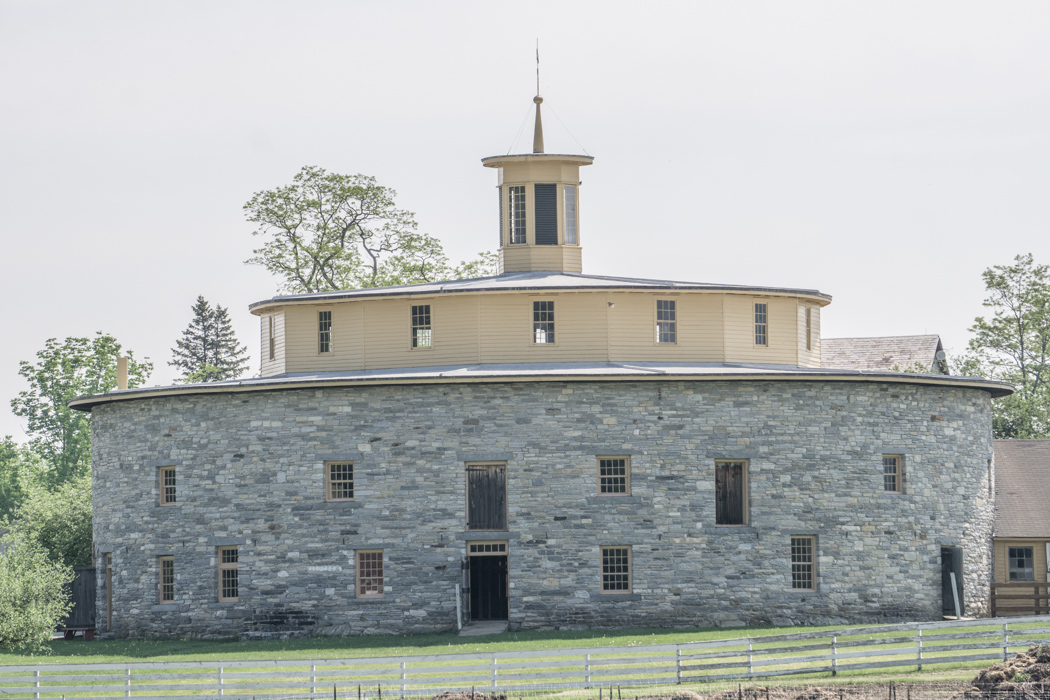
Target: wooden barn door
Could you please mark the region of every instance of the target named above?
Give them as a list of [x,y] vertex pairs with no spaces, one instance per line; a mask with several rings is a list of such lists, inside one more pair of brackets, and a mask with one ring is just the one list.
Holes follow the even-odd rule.
[[506,473],[506,465],[467,465],[467,530],[507,530]]

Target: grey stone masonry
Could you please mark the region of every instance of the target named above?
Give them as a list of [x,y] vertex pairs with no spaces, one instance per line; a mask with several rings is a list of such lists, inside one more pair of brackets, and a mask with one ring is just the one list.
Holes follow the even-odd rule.
[[[113,636],[252,636],[430,632],[456,629],[456,584],[461,584],[469,539],[507,542],[510,624],[530,629],[866,622],[941,617],[941,546],[963,547],[965,614],[986,615],[992,528],[990,399],[983,390],[942,386],[824,381],[675,381],[564,381],[352,387],[157,397],[101,404],[92,410],[95,546],[113,557]],[[507,465],[508,532],[466,533],[466,462],[497,461]],[[745,460],[748,522],[744,527],[715,525],[715,459]],[[601,546],[630,546],[632,591],[614,596],[601,593]],[[794,591],[791,585],[790,539],[794,535],[816,536],[816,591]],[[383,550],[384,594],[376,599],[355,597],[355,550]],[[630,495],[598,496],[598,456],[629,456]],[[324,461],[354,461],[354,501],[326,502]],[[238,546],[239,598],[234,602],[219,602],[218,547]],[[904,493],[883,491],[883,454],[903,455]],[[174,556],[174,602],[160,601],[158,560]],[[159,468],[176,466],[177,504],[160,506]],[[99,566],[99,621],[106,621],[103,567]]]

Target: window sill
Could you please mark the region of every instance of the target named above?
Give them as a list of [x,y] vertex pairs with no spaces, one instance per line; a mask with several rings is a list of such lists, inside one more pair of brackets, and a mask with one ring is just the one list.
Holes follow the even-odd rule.
[[610,602],[633,601],[639,601],[643,598],[640,594],[628,593],[591,593],[591,602]]

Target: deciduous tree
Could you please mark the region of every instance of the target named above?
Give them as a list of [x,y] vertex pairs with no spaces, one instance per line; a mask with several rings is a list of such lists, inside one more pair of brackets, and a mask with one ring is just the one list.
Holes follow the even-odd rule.
[[79,474],[52,489],[39,482],[29,482],[25,497],[7,520],[11,532],[24,540],[32,543],[47,554],[52,559],[74,568],[92,566],[92,491],[90,474]]
[[42,459],[27,445],[19,445],[8,435],[0,443],[0,522],[3,522],[26,497],[30,484],[40,482],[46,469]]
[[123,354],[129,358],[129,387],[139,386],[145,382],[154,367],[147,357],[139,363],[131,351],[123,352],[120,343],[112,336],[98,332],[94,338],[69,337],[60,343],[56,338],[47,339],[44,348],[37,353],[37,363],[21,361],[19,372],[30,384],[30,388],[21,392],[11,403],[13,413],[26,419],[28,432],[32,437],[30,445],[45,461],[48,467],[47,480],[52,484],[62,483],[76,473],[88,471],[90,465],[90,434],[87,414],[69,409],[66,402],[80,395],[105,393],[117,386],[117,357]]
[[972,334],[967,350],[954,373],[995,378],[1014,384],[1017,392],[993,403],[993,431],[996,438],[1050,438],[1050,271],[1046,265],[1036,264],[1032,254],[1015,256],[1014,265],[1000,265],[989,268],[982,274],[988,295],[983,304],[992,311],[989,317],[977,317],[970,330]]
[[0,539],[0,647],[22,653],[47,652],[52,633],[69,612],[72,607],[66,587],[73,579],[73,570],[59,561],[51,560],[45,552],[30,541],[16,534],[10,534]]
[[419,231],[413,213],[395,206],[395,190],[380,185],[371,176],[330,173],[319,167],[306,166],[295,176],[291,185],[256,193],[244,206],[247,220],[258,227],[252,232],[264,242],[246,262],[262,266],[282,278],[281,291],[293,293],[313,292],[448,280],[458,273],[482,276],[495,273],[494,255],[482,255],[476,260],[451,267],[439,240]]
[[193,318],[173,350],[173,359],[168,364],[182,370],[184,382],[200,382],[219,381],[238,378],[248,369],[247,347],[238,343],[229,318],[227,309],[218,305],[213,306],[200,295],[193,307]]

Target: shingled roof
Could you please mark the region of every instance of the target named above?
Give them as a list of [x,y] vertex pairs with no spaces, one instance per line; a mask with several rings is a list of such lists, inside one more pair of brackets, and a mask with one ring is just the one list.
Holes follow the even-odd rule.
[[996,502],[995,507],[995,536],[1013,538],[1050,537],[1050,440],[994,440]]
[[935,361],[935,354],[943,349],[938,335],[918,335],[916,336],[896,336],[853,338],[834,338],[821,340],[822,367],[826,368],[859,370],[892,371],[896,367],[898,372],[912,369],[917,362],[930,369],[926,371],[936,374],[947,374],[947,371],[939,371]]

